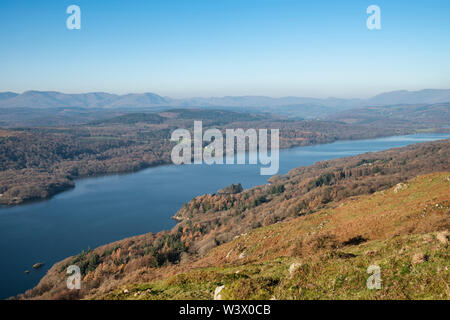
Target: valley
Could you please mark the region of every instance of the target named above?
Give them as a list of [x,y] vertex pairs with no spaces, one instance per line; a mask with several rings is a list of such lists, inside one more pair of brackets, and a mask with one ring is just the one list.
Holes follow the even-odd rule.
[[[0,204],[15,205],[26,202],[47,199],[60,192],[73,188],[75,179],[110,174],[133,172],[146,168],[171,163],[170,155],[175,143],[170,141],[171,133],[178,128],[193,130],[194,120],[202,120],[205,128],[212,127],[224,131],[228,128],[241,128],[245,130],[249,128],[266,129],[276,128],[280,130],[280,149],[326,143],[340,140],[369,139],[379,137],[414,133],[424,127],[409,123],[401,128],[394,123],[384,122],[372,125],[347,124],[339,122],[308,120],[290,120],[267,114],[235,112],[219,110],[179,109],[172,109],[161,113],[132,113],[79,125],[48,127],[34,127],[2,129],[0,139]],[[425,128],[431,128],[429,123]]]
[[[337,279],[337,274],[331,268],[337,259],[355,259],[361,267],[373,258],[362,253],[375,250],[375,257],[384,262],[394,249],[406,245],[405,258],[396,257],[382,265],[394,273],[399,262],[407,265],[412,256],[420,252],[432,262],[433,268],[445,268],[445,233],[449,226],[448,192],[449,150],[448,139],[339,159],[320,161],[313,165],[294,169],[286,175],[273,177],[268,185],[261,185],[232,194],[209,194],[197,197],[183,206],[176,215],[178,223],[172,230],[132,237],[83,252],[54,265],[36,287],[18,298],[70,299],[77,298],[143,298],[147,299],[196,298],[211,299],[213,286],[225,284],[224,297],[244,299],[251,298],[270,298],[285,292],[280,298],[334,298],[329,294],[314,288],[326,285],[325,279]],[[339,263],[347,274],[353,274],[350,283],[359,282],[359,288],[342,284],[339,294],[352,298],[360,297],[377,298],[375,293],[361,292],[361,278],[367,274],[352,269],[355,265]],[[81,266],[84,286],[81,291],[70,291],[65,288],[65,268],[74,263]],[[281,279],[295,261],[309,261],[295,281]],[[385,298],[407,298],[410,293],[393,285],[395,290],[378,294]],[[447,292],[439,287],[443,282],[436,278],[436,288],[424,293],[424,297],[440,297]],[[310,288],[303,294],[299,291],[290,296],[286,290],[289,286]],[[420,285],[430,282],[427,270],[415,279]],[[436,273],[425,263],[417,266]],[[430,246],[420,244],[423,239],[429,239]],[[323,272],[313,265],[321,261],[317,266],[324,266]],[[448,272],[442,270],[444,279],[448,279]],[[308,285],[313,279],[317,279],[317,285]],[[232,276],[238,271],[243,276]],[[209,279],[203,284],[200,279]]]

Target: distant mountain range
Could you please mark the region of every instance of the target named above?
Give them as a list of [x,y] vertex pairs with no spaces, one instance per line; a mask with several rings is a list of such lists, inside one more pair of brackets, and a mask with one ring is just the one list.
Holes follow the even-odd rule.
[[325,120],[338,121],[350,124],[359,124],[382,125],[388,122],[397,124],[399,127],[405,123],[421,125],[428,127],[448,127],[450,123],[450,103],[446,102],[431,104],[402,104],[383,106],[362,107],[353,109],[338,111],[334,113],[325,114],[320,119]]
[[257,107],[261,108],[272,107],[291,107],[308,105],[320,107],[344,109],[366,106],[379,106],[401,104],[428,104],[450,102],[450,89],[428,89],[419,91],[406,91],[406,90],[383,93],[368,99],[349,99],[331,98],[323,99],[304,97],[287,97],[275,98],[263,96],[228,96],[222,97],[175,99],[168,97],[163,97],[153,93],[131,94],[119,95],[100,92],[76,94],[68,94],[51,91],[27,91],[21,94],[10,92],[0,92],[0,108],[34,108],[38,109],[49,108],[99,108],[112,109],[166,107]]

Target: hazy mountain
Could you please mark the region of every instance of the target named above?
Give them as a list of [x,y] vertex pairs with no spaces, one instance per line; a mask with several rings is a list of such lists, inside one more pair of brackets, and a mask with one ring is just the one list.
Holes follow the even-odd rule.
[[9,92],[0,92],[0,101],[3,100],[9,99],[14,97],[18,95],[17,93]]
[[109,105],[105,105],[104,107],[111,108],[120,108],[139,107],[144,108],[149,107],[160,106],[164,106],[169,105],[171,100],[169,98],[165,98],[153,93],[144,93],[142,94],[127,94],[119,97],[113,102]]
[[328,120],[339,121],[351,124],[382,124],[389,121],[401,124],[407,122],[420,124],[431,127],[446,126],[450,123],[450,102],[445,103],[425,104],[403,104],[383,106],[362,107],[354,109],[350,109],[326,115],[321,119]]
[[64,107],[69,108],[77,107],[86,108],[92,108],[97,107],[101,108],[115,100],[118,96],[113,94],[103,93],[70,94],[66,94],[58,92],[48,91],[27,91],[21,94],[12,95],[9,99],[0,100],[0,107],[7,108],[64,108]]
[[396,91],[380,94],[369,99],[348,99],[332,98],[322,99],[306,97],[287,97],[275,98],[263,96],[236,96],[214,97],[205,98],[201,97],[182,99],[174,99],[167,97],[163,97],[153,93],[132,94],[118,95],[99,92],[79,94],[68,94],[50,91],[28,91],[21,94],[6,92],[0,93],[0,108],[70,108],[74,107],[85,108],[144,108],[165,106],[170,107],[257,107],[262,108],[267,107],[296,106],[312,106],[345,109],[366,106],[377,106],[401,104],[429,104],[445,102],[450,102],[450,90],[427,89],[419,91]]
[[432,104],[446,102],[450,102],[450,90],[426,89],[427,90],[413,91],[407,91],[405,90],[389,92],[380,94],[370,99],[368,99],[366,105],[370,105],[379,106],[393,104]]
[[299,104],[314,103],[318,103],[321,101],[320,99],[299,97],[289,97],[275,98],[263,96],[227,96],[223,97],[219,97],[203,98],[199,97],[186,99],[174,100],[175,103],[178,103],[183,106],[226,106],[243,107],[241,106],[250,107],[258,107],[281,106]]

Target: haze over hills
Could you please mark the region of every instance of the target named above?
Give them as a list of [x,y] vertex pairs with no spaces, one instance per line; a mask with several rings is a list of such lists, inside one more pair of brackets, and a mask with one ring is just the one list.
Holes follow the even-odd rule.
[[109,109],[132,108],[171,107],[272,107],[304,105],[332,108],[345,109],[366,106],[378,106],[400,104],[428,104],[450,102],[450,89],[427,89],[418,91],[395,91],[380,94],[368,99],[343,99],[331,97],[324,99],[305,97],[287,97],[275,98],[263,96],[235,96],[213,97],[204,98],[200,97],[181,99],[175,99],[158,95],[153,93],[129,94],[119,95],[101,92],[74,94],[68,94],[52,91],[27,91],[21,94],[10,92],[0,92],[0,108],[33,108],[37,109],[46,108],[104,108]]
[[348,110],[344,110],[323,116],[320,119],[332,121],[338,121],[350,124],[380,124],[388,122],[400,125],[407,123],[414,123],[428,125],[431,127],[442,126],[448,126],[450,122],[450,103],[437,103],[433,104],[402,104],[383,106],[362,107]]
[[0,92],[0,101],[3,100],[9,99],[19,95],[19,94],[11,92]]

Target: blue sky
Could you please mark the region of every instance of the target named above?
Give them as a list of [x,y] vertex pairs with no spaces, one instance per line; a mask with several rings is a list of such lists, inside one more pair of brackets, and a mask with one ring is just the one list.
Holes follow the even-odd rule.
[[[122,0],[53,0],[30,1],[18,0],[1,0],[0,5],[0,91],[53,90],[67,92],[82,92],[103,91],[115,93],[150,92],[176,97],[236,95],[367,97],[381,92],[401,89],[450,88],[450,0],[393,1],[363,0],[345,1],[253,0]],[[67,30],[66,25],[66,8],[73,3],[81,7],[81,30]],[[374,3],[381,8],[382,30],[368,30],[366,8]]]

